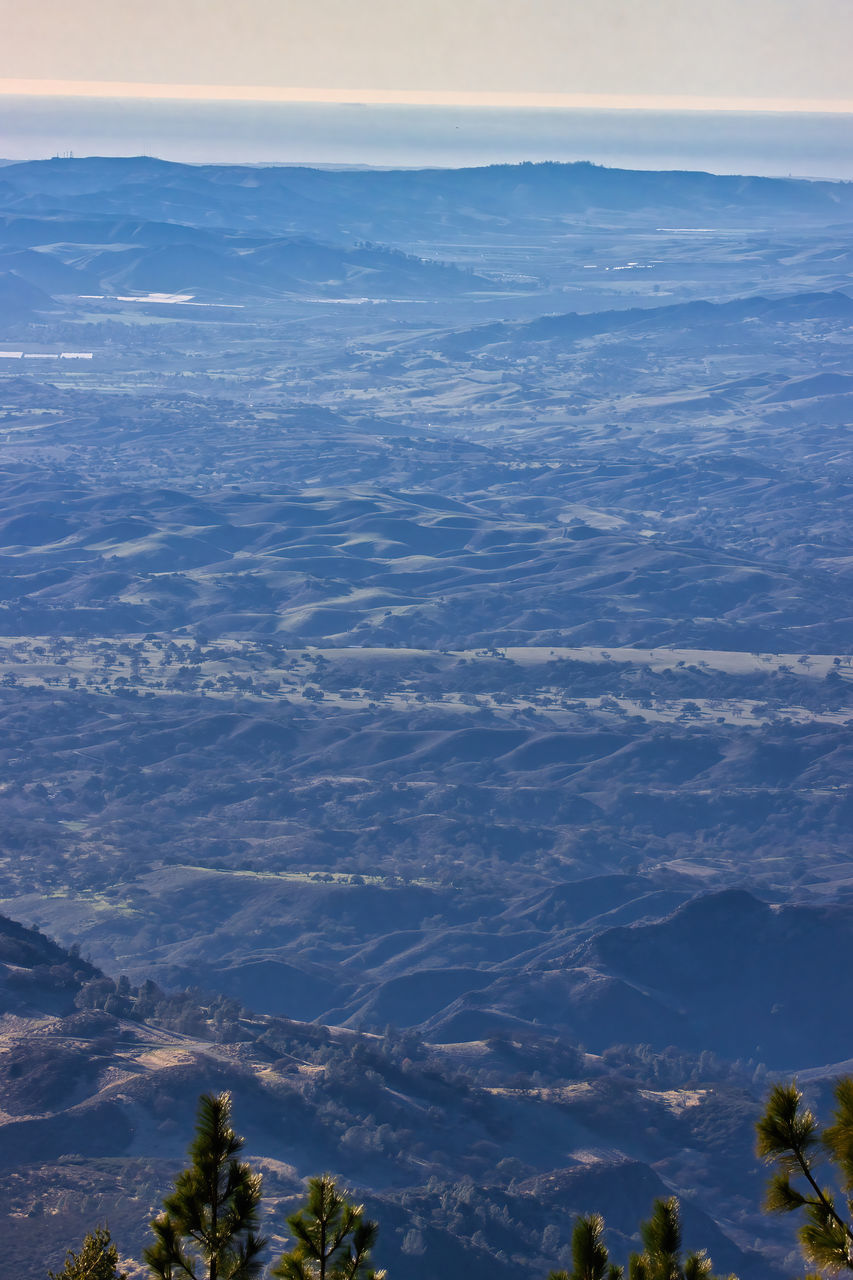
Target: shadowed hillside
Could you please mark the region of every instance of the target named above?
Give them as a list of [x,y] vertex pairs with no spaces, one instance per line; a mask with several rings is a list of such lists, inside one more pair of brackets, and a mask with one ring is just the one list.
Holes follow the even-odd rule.
[[138,1257],[152,1216],[182,1161],[199,1092],[230,1088],[251,1164],[264,1174],[265,1208],[275,1254],[285,1242],[285,1215],[302,1196],[301,1179],[317,1168],[329,1168],[353,1187],[382,1222],[382,1258],[403,1274],[426,1280],[438,1265],[467,1276],[538,1274],[567,1251],[572,1215],[594,1205],[606,1213],[614,1246],[629,1247],[653,1197],[666,1194],[659,1161],[667,1148],[686,1166],[702,1164],[706,1185],[701,1202],[685,1199],[685,1226],[746,1278],[777,1273],[774,1267],[714,1224],[713,1213],[732,1213],[735,1194],[758,1192],[758,1180],[749,1148],[729,1147],[724,1158],[744,1161],[723,1177],[717,1142],[735,1116],[748,1123],[758,1106],[747,1090],[748,1078],[706,1054],[715,1087],[705,1077],[682,1096],[653,1079],[666,1062],[650,1052],[636,1079],[626,1078],[619,1054],[609,1061],[567,1048],[542,1031],[510,1031],[488,1042],[429,1047],[415,1032],[365,1036],[338,1028],[250,1014],[231,1000],[163,993],[152,983],[116,983],[47,939],[4,918],[0,924],[5,983],[0,991],[3,1188],[13,1212],[4,1233],[6,1255],[22,1280],[42,1276],[89,1221],[106,1217],[123,1256]]

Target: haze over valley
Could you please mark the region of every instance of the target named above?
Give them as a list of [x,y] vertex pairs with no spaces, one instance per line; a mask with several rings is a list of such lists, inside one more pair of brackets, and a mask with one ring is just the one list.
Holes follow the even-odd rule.
[[108,1220],[134,1257],[186,1144],[186,1112],[201,1089],[229,1087],[273,1204],[291,1206],[305,1176],[327,1168],[345,1178],[383,1222],[382,1259],[396,1276],[536,1277],[567,1261],[572,1214],[601,1208],[617,1244],[629,1242],[654,1195],[675,1193],[718,1270],[769,1280],[799,1264],[792,1234],[764,1217],[751,1129],[769,1080],[798,1073],[820,1104],[853,1052],[849,1031],[823,1001],[826,964],[845,977],[853,959],[851,830],[853,402],[853,186],[837,183],[548,164],[413,172],[188,165],[143,158],[34,161],[0,167],[0,747],[5,856],[0,869],[4,1190],[14,1205],[2,1242],[23,1280],[60,1261],[75,1222]]

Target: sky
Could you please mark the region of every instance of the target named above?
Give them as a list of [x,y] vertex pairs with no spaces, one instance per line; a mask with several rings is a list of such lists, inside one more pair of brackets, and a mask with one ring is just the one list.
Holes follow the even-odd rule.
[[853,0],[567,0],[37,0],[0,0],[0,93],[300,101],[430,103],[435,104],[709,108],[821,111],[853,111],[850,54],[853,49]]

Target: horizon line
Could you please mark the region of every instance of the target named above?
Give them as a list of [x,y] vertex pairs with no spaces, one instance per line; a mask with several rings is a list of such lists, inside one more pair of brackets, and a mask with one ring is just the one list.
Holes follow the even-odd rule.
[[738,112],[758,112],[794,114],[853,114],[853,99],[714,97],[698,95],[554,93],[526,91],[508,92],[401,89],[342,89],[101,81],[0,79],[0,96],[47,97],[190,101],[262,102],[288,104],[489,107],[655,111]]

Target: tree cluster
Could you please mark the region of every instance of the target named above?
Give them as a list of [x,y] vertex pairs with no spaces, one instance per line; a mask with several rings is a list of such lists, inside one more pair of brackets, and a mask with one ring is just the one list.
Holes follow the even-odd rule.
[[[704,1251],[683,1254],[679,1201],[675,1197],[655,1200],[650,1218],[639,1227],[644,1250],[631,1254],[628,1267],[630,1280],[713,1280],[711,1260]],[[611,1262],[604,1239],[604,1220],[598,1213],[577,1218],[572,1238],[572,1271],[551,1272],[547,1280],[623,1280],[624,1267]]]
[[[231,1126],[231,1096],[227,1093],[202,1095],[199,1101],[195,1135],[189,1150],[189,1165],[177,1176],[172,1192],[164,1199],[163,1210],[151,1223],[155,1241],[144,1250],[144,1262],[156,1280],[253,1280],[261,1275],[266,1239],[258,1233],[262,1178],[238,1157],[244,1143]],[[271,1275],[282,1280],[383,1280],[384,1273],[373,1269],[370,1257],[379,1228],[365,1216],[362,1206],[350,1203],[329,1175],[309,1179],[305,1205],[286,1220],[295,1244],[272,1267]],[[49,1280],[127,1280],[118,1269],[118,1254],[107,1227],[99,1227],[85,1239],[79,1255],[69,1251],[62,1273],[49,1273]]]
[[[151,1222],[155,1241],[144,1251],[144,1260],[155,1280],[255,1280],[261,1273],[266,1240],[258,1233],[262,1178],[238,1157],[244,1143],[231,1127],[231,1099],[228,1093],[201,1095],[189,1166],[179,1174],[160,1215]],[[836,1084],[833,1124],[822,1131],[795,1083],[774,1085],[757,1128],[757,1153],[774,1167],[764,1206],[768,1212],[802,1212],[805,1220],[798,1233],[805,1262],[818,1269],[807,1280],[853,1270],[853,1077],[842,1077]],[[329,1175],[309,1179],[305,1204],[286,1220],[294,1243],[270,1269],[275,1280],[384,1280],[385,1273],[374,1269],[370,1258],[378,1232],[377,1223],[366,1218],[362,1206],[351,1203]],[[706,1250],[684,1252],[678,1199],[655,1199],[650,1218],[639,1226],[642,1250],[631,1254],[627,1266],[629,1280],[717,1280]],[[600,1213],[578,1216],[571,1238],[572,1270],[552,1271],[547,1280],[623,1280],[625,1267],[611,1261],[604,1237],[605,1225]],[[108,1230],[104,1225],[86,1236],[79,1254],[69,1250],[61,1273],[48,1272],[49,1280],[126,1280]],[[822,1159],[829,1161],[839,1188],[821,1185],[816,1172]],[[418,1240],[407,1252],[423,1252]],[[838,1208],[838,1189],[843,1197],[844,1210]]]

